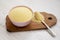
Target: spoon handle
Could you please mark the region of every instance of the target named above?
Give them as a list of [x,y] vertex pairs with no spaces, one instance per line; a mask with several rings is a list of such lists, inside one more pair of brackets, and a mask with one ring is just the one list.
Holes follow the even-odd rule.
[[51,34],[54,36],[56,36],[56,35],[50,28],[42,19],[42,23],[48,28],[48,30],[50,33]]

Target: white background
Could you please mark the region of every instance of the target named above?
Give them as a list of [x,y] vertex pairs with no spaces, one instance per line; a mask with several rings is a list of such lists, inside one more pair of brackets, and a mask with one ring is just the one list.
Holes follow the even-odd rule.
[[[0,0],[0,40],[60,40],[60,0]],[[6,31],[5,22],[6,15],[7,15],[11,8],[15,6],[20,6],[18,5],[22,5],[30,7],[33,11],[33,12],[37,11],[41,11],[39,12],[43,11],[54,14],[57,18],[57,24],[51,28],[56,34],[56,37],[52,37],[46,30],[39,30],[33,31],[29,31],[25,32],[27,31],[23,32],[17,32],[11,33]]]

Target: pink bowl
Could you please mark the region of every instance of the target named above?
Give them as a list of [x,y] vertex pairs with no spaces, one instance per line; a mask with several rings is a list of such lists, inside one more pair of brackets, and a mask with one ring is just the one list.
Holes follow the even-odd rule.
[[[8,16],[9,18],[14,25],[18,27],[23,27],[29,24],[30,23],[32,18],[29,20],[25,22],[16,22],[12,20],[9,16],[8,14]],[[33,11],[29,8],[25,6],[15,6],[18,7],[25,7],[29,9],[32,13],[33,16]],[[12,8],[13,9],[16,7]]]

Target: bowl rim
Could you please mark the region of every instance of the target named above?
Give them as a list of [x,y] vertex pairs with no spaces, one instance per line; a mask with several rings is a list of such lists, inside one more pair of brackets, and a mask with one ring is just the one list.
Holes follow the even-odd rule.
[[23,7],[27,8],[32,12],[32,16],[31,19],[27,20],[28,21],[21,22],[13,21],[9,16],[9,14],[8,15],[9,19],[14,22],[18,23],[22,23],[27,22],[31,20],[32,20],[32,19],[34,15],[32,9],[26,6],[21,6],[23,5],[19,6],[16,6],[12,8],[9,12],[10,13],[13,9],[19,7]]

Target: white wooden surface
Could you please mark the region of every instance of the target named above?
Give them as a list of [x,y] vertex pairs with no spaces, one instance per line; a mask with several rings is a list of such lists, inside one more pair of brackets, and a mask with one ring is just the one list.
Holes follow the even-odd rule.
[[[0,0],[0,40],[60,40],[60,0]],[[6,15],[7,15],[11,8],[15,6],[19,6],[20,5],[24,5],[30,7],[34,12],[37,11],[43,11],[48,12],[54,14],[57,18],[57,23],[54,27],[50,28],[56,33],[56,37],[52,37],[47,31],[48,30],[41,30],[33,31],[21,32],[17,32],[11,33],[6,31],[5,22]]]

